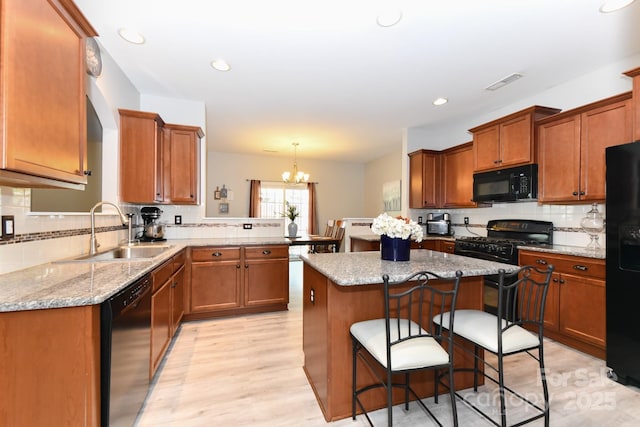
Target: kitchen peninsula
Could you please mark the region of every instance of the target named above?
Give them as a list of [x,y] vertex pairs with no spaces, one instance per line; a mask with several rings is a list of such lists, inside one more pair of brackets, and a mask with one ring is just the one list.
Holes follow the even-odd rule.
[[[419,249],[411,251],[411,260],[407,262],[381,261],[379,252],[364,252],[329,254],[309,254],[302,257],[304,262],[303,279],[303,331],[304,369],[326,420],[331,421],[351,416],[351,342],[348,330],[351,324],[361,320],[384,317],[382,276],[387,273],[392,281],[398,281],[416,272],[427,270],[446,278],[454,277],[457,270],[463,271],[463,275],[459,289],[457,307],[482,309],[482,276],[497,273],[501,268],[508,272],[517,270],[517,266],[481,260],[435,251]],[[432,376],[416,375],[411,380],[426,397],[433,394]],[[367,407],[385,407],[385,393],[381,391],[378,395],[371,394],[365,403]],[[462,389],[472,386],[471,376],[456,376],[456,388]],[[472,362],[460,352],[456,352],[456,366],[468,365]],[[367,377],[362,383],[373,379]]]

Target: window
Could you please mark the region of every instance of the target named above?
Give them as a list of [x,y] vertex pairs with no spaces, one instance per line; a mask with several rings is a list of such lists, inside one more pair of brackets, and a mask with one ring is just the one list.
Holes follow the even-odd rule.
[[[309,193],[306,185],[288,185],[283,183],[262,181],[260,197],[261,199],[260,206],[261,210],[260,217],[265,218],[281,218],[286,209],[286,201],[298,208],[300,215],[295,221],[298,226],[298,234],[308,234],[309,223]],[[287,219],[285,225],[288,225],[290,221]]]

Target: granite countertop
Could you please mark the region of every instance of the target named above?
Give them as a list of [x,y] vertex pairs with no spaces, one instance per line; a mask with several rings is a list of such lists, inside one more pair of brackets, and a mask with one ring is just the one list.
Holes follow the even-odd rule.
[[161,243],[171,246],[168,250],[153,258],[147,259],[88,262],[52,262],[13,272],[0,275],[0,312],[4,312],[92,305],[101,303],[129,284],[152,271],[185,247],[205,246],[266,245],[283,244],[288,246],[288,241],[283,237],[269,237],[267,238],[221,238],[168,240]]
[[454,277],[457,270],[463,271],[463,276],[475,276],[491,274],[496,274],[501,268],[508,272],[517,270],[518,266],[488,261],[435,251],[421,249],[411,250],[410,262],[397,262],[381,260],[380,253],[375,251],[363,252],[308,254],[302,256],[303,261],[322,273],[338,285],[345,286],[383,283],[382,276],[387,273],[392,281],[399,281],[414,273],[425,270],[430,271],[444,277]]
[[547,245],[531,246],[523,245],[518,247],[519,249],[540,252],[552,253],[557,254],[577,256],[598,259],[606,259],[606,250],[602,248],[595,250],[585,248],[587,247],[583,247],[564,245]]

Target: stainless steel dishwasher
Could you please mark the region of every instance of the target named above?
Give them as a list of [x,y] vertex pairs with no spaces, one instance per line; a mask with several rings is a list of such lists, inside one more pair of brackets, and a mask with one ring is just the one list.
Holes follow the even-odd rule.
[[104,302],[101,307],[101,426],[121,426],[132,427],[147,395],[150,383],[151,297],[152,280],[150,274],[133,283]]

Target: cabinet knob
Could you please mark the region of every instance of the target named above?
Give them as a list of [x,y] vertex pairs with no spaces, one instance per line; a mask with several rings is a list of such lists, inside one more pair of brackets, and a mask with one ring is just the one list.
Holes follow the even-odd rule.
[[495,164],[499,164],[500,162],[500,160],[494,160],[493,163]]
[[580,271],[588,271],[588,267],[583,265],[581,265],[577,264],[579,265],[574,265],[573,268]]
[[90,176],[92,175],[92,171],[90,170],[87,170],[83,171],[83,174],[86,176]]
[[221,257],[222,255],[222,253],[220,252],[215,252],[211,254],[211,256],[216,257]]
[[560,279],[559,282],[560,284],[564,284],[565,282],[565,280],[564,279]]
[[265,255],[269,255],[271,254],[271,250],[266,249],[262,251],[262,254]]
[[240,264],[236,264],[236,268],[238,269],[242,266]]
[[558,283],[558,279],[556,278],[555,278],[551,280],[555,283]]
[[537,259],[536,262],[537,264],[542,265],[546,265],[549,263],[546,260],[542,259]]
[[584,191],[580,191],[579,195],[580,194],[581,195],[585,195],[586,193]]
[[576,192],[575,190],[572,194],[573,196],[577,196],[578,194],[577,190]]

